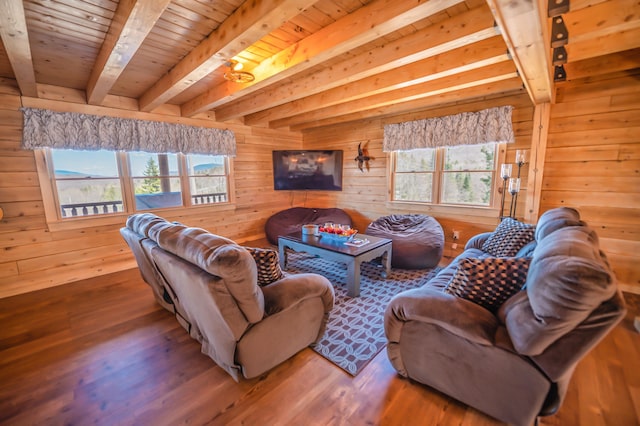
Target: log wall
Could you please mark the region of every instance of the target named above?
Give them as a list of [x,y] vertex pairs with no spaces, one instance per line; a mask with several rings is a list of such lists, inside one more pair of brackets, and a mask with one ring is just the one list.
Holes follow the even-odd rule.
[[[388,184],[388,175],[390,154],[382,152],[384,124],[455,114],[467,111],[475,111],[497,106],[514,105],[513,118],[514,131],[516,138],[515,143],[507,144],[505,162],[514,163],[516,149],[530,149],[533,123],[534,108],[526,94],[497,98],[469,104],[452,106],[397,116],[382,120],[365,121],[356,125],[351,124],[319,129],[304,133],[304,147],[310,149],[343,149],[345,153],[343,192],[309,192],[306,202],[306,206],[337,206],[346,210],[353,217],[356,228],[363,231],[370,222],[383,215],[410,213],[424,213],[435,217],[443,227],[445,234],[445,258],[453,258],[462,251],[467,240],[477,233],[494,230],[498,223],[499,209],[435,206],[413,203],[389,203]],[[369,154],[375,158],[370,164],[370,170],[361,172],[354,161],[359,143],[368,144]],[[520,220],[524,217],[527,187],[528,169],[525,165],[522,169],[521,180],[522,190],[518,197],[517,215]],[[453,241],[453,230],[460,231],[460,241]],[[505,200],[505,215],[511,198],[508,193]],[[502,180],[496,183],[496,188],[501,187]],[[452,244],[457,244],[455,250]]]
[[[52,228],[47,225],[33,151],[25,151],[20,148],[22,129],[21,99],[17,88],[8,80],[0,81],[0,206],[5,213],[0,225],[0,298],[36,290],[135,267],[136,263],[118,231],[127,219],[125,215],[106,225],[99,219],[86,220],[86,227],[78,228],[59,226]],[[262,238],[264,223],[270,215],[298,201],[295,194],[273,192],[271,150],[301,148],[302,134],[236,125],[230,125],[237,138],[237,156],[233,162],[235,177],[235,208],[226,211],[216,207],[159,211],[155,213],[172,220],[176,220],[192,226],[199,226],[241,242]],[[76,100],[71,94],[64,90],[59,93],[53,94],[49,86],[46,96]],[[91,114],[91,107],[75,102],[68,106]],[[155,114],[148,119],[161,120],[161,114]],[[51,100],[52,106],[59,107],[59,102]]]
[[541,211],[560,206],[572,206],[578,208],[583,218],[597,230],[601,245],[608,257],[624,290],[640,293],[640,267],[637,260],[640,249],[640,86],[638,82],[640,71],[629,75],[622,74],[612,78],[587,81],[580,84],[567,83],[559,88],[556,103],[552,105],[541,197]]

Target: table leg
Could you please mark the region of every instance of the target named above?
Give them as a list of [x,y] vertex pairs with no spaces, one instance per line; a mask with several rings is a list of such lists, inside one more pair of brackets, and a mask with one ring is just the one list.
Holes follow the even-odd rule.
[[360,293],[360,267],[361,263],[357,258],[352,261],[347,263],[347,292],[348,296],[353,297],[358,297]]
[[383,278],[387,278],[390,274],[391,266],[391,254],[390,249],[386,251],[385,251],[381,259],[384,270],[381,274]]
[[279,260],[280,266],[282,270],[286,270],[287,262],[287,255],[286,248],[285,244],[281,243],[279,243]]

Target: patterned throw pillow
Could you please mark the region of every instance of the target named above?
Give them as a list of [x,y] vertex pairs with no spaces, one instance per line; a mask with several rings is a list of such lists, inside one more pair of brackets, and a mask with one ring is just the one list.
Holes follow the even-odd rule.
[[533,241],[535,232],[535,225],[523,223],[512,218],[505,218],[482,246],[482,250],[496,257],[514,257],[518,251],[528,243]]
[[522,289],[525,283],[531,258],[501,258],[467,258],[461,259],[455,274],[444,291],[450,294],[469,300],[494,312],[510,297]]
[[262,286],[270,284],[284,277],[284,275],[280,267],[278,255],[277,251],[270,249],[244,247],[253,256],[256,263],[258,274],[258,285]]

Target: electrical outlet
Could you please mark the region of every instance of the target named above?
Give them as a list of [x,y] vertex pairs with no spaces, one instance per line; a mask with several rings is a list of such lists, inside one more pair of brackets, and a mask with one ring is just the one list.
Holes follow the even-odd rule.
[[454,240],[458,240],[460,238],[460,234],[459,231],[455,230],[453,232],[453,238]]

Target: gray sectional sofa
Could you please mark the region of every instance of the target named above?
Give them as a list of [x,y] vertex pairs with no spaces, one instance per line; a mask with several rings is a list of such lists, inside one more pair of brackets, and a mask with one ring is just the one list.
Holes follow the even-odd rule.
[[[158,303],[175,314],[180,323],[202,346],[202,352],[210,357],[236,380],[257,377],[318,340],[323,335],[327,319],[335,301],[333,287],[327,279],[318,274],[275,275],[272,282],[258,286],[258,259],[249,250],[228,239],[210,233],[205,230],[168,222],[154,214],[146,213],[130,216],[120,232],[135,255],[143,279],[149,284]],[[253,253],[264,254],[260,249],[252,249]],[[267,269],[261,265],[261,272]]]
[[580,217],[576,209],[560,208],[545,212],[534,227],[511,220],[504,220],[494,232],[478,235],[468,242],[464,252],[423,287],[401,293],[392,299],[385,312],[385,330],[388,341],[388,358],[400,375],[427,385],[504,422],[517,425],[532,425],[538,416],[553,414],[561,404],[576,364],[589,351],[622,319],[625,313],[624,302],[606,258],[600,250],[596,234]]

